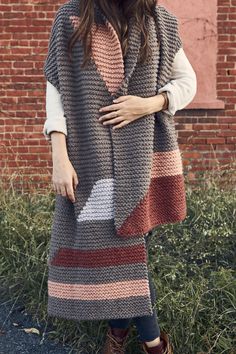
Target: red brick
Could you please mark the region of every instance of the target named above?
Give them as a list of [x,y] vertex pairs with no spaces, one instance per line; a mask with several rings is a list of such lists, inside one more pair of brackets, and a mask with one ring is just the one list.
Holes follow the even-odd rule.
[[[1,48],[0,61],[0,74],[1,78],[0,93],[1,100],[0,123],[0,132],[1,166],[8,175],[20,170],[26,181],[33,176],[34,183],[42,187],[52,182],[48,172],[52,167],[51,147],[42,134],[42,130],[45,117],[45,79],[42,73],[42,67],[46,54],[50,29],[55,12],[64,1],[60,0],[49,3],[38,0],[24,0],[19,3],[2,0],[0,6],[0,16],[1,20],[0,43]],[[236,0],[218,0],[218,12],[217,16],[218,30],[217,77],[217,98],[225,102],[225,109],[198,109],[182,110],[177,113],[175,119],[179,146],[183,154],[183,163],[188,172],[188,176],[193,184],[201,170],[225,166],[233,156],[235,160],[236,142],[236,30]],[[5,133],[1,134],[2,129]]]
[[207,140],[207,144],[223,144],[225,143],[225,139],[221,138],[210,138],[208,139]]

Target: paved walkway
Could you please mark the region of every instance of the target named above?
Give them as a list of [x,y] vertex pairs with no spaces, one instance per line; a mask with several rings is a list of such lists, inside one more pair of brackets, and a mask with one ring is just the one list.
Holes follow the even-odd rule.
[[[0,354],[66,354],[70,353],[71,348],[55,343],[54,341],[47,339],[47,333],[45,333],[44,339],[42,342],[42,334],[45,329],[45,324],[39,325],[33,323],[30,315],[26,313],[25,309],[23,305],[15,304],[14,306],[14,302],[3,300],[0,297]],[[32,333],[26,333],[22,328],[34,328],[39,329],[40,335]],[[13,324],[13,323],[19,324],[17,326]],[[49,330],[48,326],[46,330],[47,331]]]

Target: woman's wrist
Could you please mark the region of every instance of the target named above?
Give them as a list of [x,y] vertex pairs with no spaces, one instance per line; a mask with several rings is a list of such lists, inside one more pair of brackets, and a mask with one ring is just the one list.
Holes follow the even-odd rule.
[[53,131],[50,133],[52,145],[52,154],[53,160],[57,160],[58,158],[59,155],[60,157],[60,158],[64,159],[68,158],[67,148],[66,143],[66,138],[65,134],[60,132],[54,131]]
[[146,104],[146,109],[147,113],[145,114],[152,114],[159,111],[167,109],[169,104],[168,97],[165,91],[163,93],[155,95],[156,96],[147,97],[146,100],[147,106]]
[[164,97],[164,101],[165,100],[161,110],[165,110],[168,109],[169,103],[169,101],[168,96],[166,92],[163,92],[159,94],[162,95]]

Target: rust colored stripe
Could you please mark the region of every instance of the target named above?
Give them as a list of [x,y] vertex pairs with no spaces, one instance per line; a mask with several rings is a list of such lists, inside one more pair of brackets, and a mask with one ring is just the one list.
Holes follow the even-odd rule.
[[152,178],[147,194],[145,196],[124,222],[118,231],[118,235],[125,237],[128,237],[133,235],[145,233],[157,225],[177,222],[183,220],[186,216],[186,201],[184,179],[184,175],[177,175],[175,176],[169,176]]
[[88,251],[69,248],[60,248],[53,259],[51,264],[56,266],[75,267],[88,267],[93,268],[128,264],[132,264],[136,263],[145,262],[146,257],[145,248],[142,244],[127,247],[113,248],[108,248]]

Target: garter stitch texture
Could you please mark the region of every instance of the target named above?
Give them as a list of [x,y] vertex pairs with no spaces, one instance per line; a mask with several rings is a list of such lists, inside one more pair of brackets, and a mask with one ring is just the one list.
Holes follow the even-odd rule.
[[176,17],[161,6],[157,5],[153,17],[147,17],[147,23],[152,54],[146,63],[141,65],[137,60],[141,44],[141,35],[133,17],[129,22],[129,50],[124,60],[120,43],[116,32],[99,7],[95,4],[95,23],[92,29],[92,58],[88,67],[81,69],[83,54],[82,44],[78,41],[73,49],[73,59],[71,64],[67,56],[67,42],[79,22],[79,0],[71,0],[61,6],[57,12],[52,26],[44,72],[45,76],[60,92],[66,119],[67,131],[66,143],[69,157],[80,179],[75,192],[76,201],[72,203],[69,199],[58,194],[56,195],[48,262],[49,269],[48,288],[48,315],[77,320],[94,320],[152,315],[152,307],[148,282],[147,255],[144,236],[157,225],[182,221],[186,215],[185,191],[181,157],[177,141],[173,117],[163,112],[148,115],[112,132],[112,125],[105,126],[98,122],[100,115],[99,108],[112,104],[114,98],[124,95],[133,95],[148,97],[157,94],[159,89],[170,80],[171,68],[176,53],[182,45],[178,32],[178,23]]

